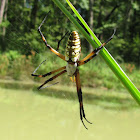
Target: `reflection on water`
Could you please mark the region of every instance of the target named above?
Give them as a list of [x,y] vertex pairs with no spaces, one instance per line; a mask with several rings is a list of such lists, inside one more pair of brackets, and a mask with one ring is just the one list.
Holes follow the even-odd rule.
[[87,130],[84,128],[80,120],[79,113],[79,105],[78,100],[74,100],[62,99],[54,98],[37,94],[32,91],[28,91],[4,89],[0,89],[0,139],[3,140],[63,140],[107,140],[125,140],[140,139],[140,135],[139,131],[140,127],[140,110],[137,108],[123,111],[118,109],[117,110],[107,109],[107,110],[101,107],[94,104],[85,104],[85,111],[86,113],[87,119],[94,123],[91,125],[85,122],[86,126],[90,129]]

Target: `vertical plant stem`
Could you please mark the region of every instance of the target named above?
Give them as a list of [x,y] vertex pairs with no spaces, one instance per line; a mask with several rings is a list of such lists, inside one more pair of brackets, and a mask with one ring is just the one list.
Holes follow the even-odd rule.
[[[120,80],[123,84],[128,90],[132,96],[137,102],[140,106],[140,93],[139,91],[127,76],[121,68],[110,54],[104,47],[101,52],[100,50],[100,55],[105,61],[111,69]],[[94,48],[100,47],[101,43],[99,40],[88,26],[81,16],[79,14],[77,11],[69,1],[70,0],[66,0],[69,5],[74,12],[85,27],[92,36],[94,38],[94,42],[86,32],[76,20],[68,11],[60,2],[59,0],[53,0],[54,2],[61,10],[69,19],[76,27],[86,39],[93,47]]]

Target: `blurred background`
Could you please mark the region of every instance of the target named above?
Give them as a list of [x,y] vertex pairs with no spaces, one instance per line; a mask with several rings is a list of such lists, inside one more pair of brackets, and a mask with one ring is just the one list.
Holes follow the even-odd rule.
[[[44,78],[37,78],[31,77],[31,74],[42,61],[46,60],[37,71],[38,74],[45,74],[67,64],[47,49],[42,40],[37,30],[41,22],[49,11],[47,18],[41,29],[47,41],[56,50],[58,42],[64,34],[68,31],[70,32],[74,30],[78,31],[65,15],[59,9],[51,0],[1,0],[0,3],[0,125],[0,139],[5,140],[20,140],[24,139],[37,140],[62,140],[66,139],[79,140],[107,140],[125,140],[140,139],[139,129],[140,123],[140,110],[138,105],[131,96],[122,84],[104,62],[105,61],[98,56],[85,65],[79,67],[80,71],[80,76],[82,87],[85,111],[87,119],[93,123],[92,125],[85,123],[89,130],[87,131],[81,123],[79,113],[79,103],[77,97],[76,87],[74,82],[72,82],[66,74],[59,77],[54,81],[49,83],[49,85],[59,82],[59,83],[40,91],[36,90],[38,86],[50,77]],[[129,0],[125,1],[121,0],[70,0],[103,44],[112,34],[115,27],[117,30],[115,36],[106,46],[107,49],[139,90],[140,90],[140,15],[140,0]],[[81,40],[81,48],[82,46],[81,58],[84,57],[94,49],[79,32]],[[59,52],[65,54],[65,47],[68,39],[68,35],[61,41]],[[71,13],[76,18],[64,0],[60,0]]]

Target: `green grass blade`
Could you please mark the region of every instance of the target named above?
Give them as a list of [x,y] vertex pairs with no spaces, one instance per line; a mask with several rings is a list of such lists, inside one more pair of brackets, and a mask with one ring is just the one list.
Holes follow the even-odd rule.
[[[109,66],[115,74],[120,80],[123,84],[128,90],[131,94],[134,99],[140,104],[140,93],[139,91],[127,76],[121,68],[110,54],[104,47],[101,52],[100,50],[100,55],[105,61]],[[92,36],[94,38],[94,42],[91,38],[81,26],[76,20],[69,12],[60,2],[59,0],[53,0],[54,2],[61,10],[69,19],[76,27],[80,32],[93,47],[96,48],[101,45],[101,43],[91,30],[83,19],[79,14],[75,8],[73,6],[68,0],[66,0],[69,5],[74,12],[82,23]]]
[[99,40],[93,32],[88,25],[77,11],[74,6],[73,6],[69,0],[66,0],[66,1],[76,15],[81,22],[85,27],[87,30],[91,35],[97,44],[100,46],[101,44],[100,40]]

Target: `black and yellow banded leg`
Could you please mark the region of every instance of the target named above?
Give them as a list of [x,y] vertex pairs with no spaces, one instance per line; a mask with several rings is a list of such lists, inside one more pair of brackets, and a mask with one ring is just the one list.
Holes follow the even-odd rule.
[[96,56],[97,56],[97,55],[102,48],[112,39],[116,31],[116,29],[114,29],[114,31],[112,35],[109,39],[108,38],[106,42],[105,42],[99,47],[94,50],[83,59],[79,61],[78,62],[78,66],[82,65],[86,63]]
[[65,70],[62,71],[49,79],[45,81],[42,85],[38,87],[38,91],[39,90],[46,84],[51,81],[52,81],[59,76],[65,73],[67,71]]
[[80,118],[85,128],[87,129],[87,128],[84,123],[83,120],[83,116],[84,118],[88,123],[93,124],[87,120],[85,114],[83,104],[82,91],[81,89],[80,78],[79,70],[77,69],[75,74],[76,82],[77,90],[79,102],[80,108]]
[[90,61],[90,60],[96,56],[98,55],[96,53],[94,54],[88,59],[84,61],[78,63],[78,66],[85,64]]
[[45,77],[55,73],[62,70],[66,69],[66,66],[62,67],[53,71],[47,73],[42,75],[37,75],[33,73],[34,74],[30,74],[33,76],[38,77]]
[[61,54],[50,46],[47,42],[42,32],[41,33],[41,29],[40,29],[47,17],[47,14],[46,16],[38,28],[38,30],[47,48],[49,48],[50,52],[51,51],[59,57],[64,60],[65,60],[65,56]]

